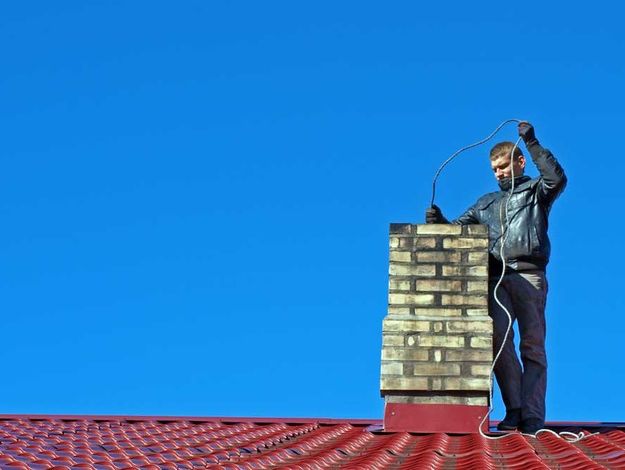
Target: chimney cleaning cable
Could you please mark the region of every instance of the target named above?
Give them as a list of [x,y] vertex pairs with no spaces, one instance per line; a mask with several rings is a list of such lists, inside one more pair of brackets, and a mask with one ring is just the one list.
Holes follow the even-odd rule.
[[[499,213],[500,217],[501,236],[500,247],[500,256],[502,263],[502,271],[493,291],[493,297],[497,304],[501,307],[508,317],[508,326],[500,347],[493,361],[489,375],[489,410],[483,418],[479,426],[479,432],[482,437],[492,440],[496,440],[505,438],[514,435],[514,433],[507,433],[501,436],[488,436],[482,430],[483,425],[493,410],[493,376],[495,366],[503,350],[512,327],[512,317],[509,311],[506,307],[500,300],[498,296],[498,291],[504,278],[506,271],[505,243],[508,237],[508,229],[510,225],[509,211],[508,207],[515,188],[514,159],[514,153],[521,140],[519,136],[513,147],[510,156],[511,178],[511,187],[508,192],[505,204],[505,210],[501,210],[504,206],[502,200]],[[449,163],[462,152],[469,149],[480,145],[486,142],[496,135],[502,127],[509,123],[519,123],[523,121],[517,119],[509,119],[504,121],[488,136],[484,139],[472,144],[466,146],[460,149],[450,156],[439,168],[434,177],[432,188],[432,197],[430,207],[434,206],[435,193],[437,180],[441,172],[445,167]],[[552,434],[569,442],[576,442],[599,433],[585,434],[581,432],[578,434],[570,432],[564,432],[558,433],[549,429],[544,428],[539,430],[534,434],[523,434],[532,437],[537,438],[539,433],[547,432]],[[505,225],[504,222],[504,212],[505,214]]]
[[518,119],[509,119],[504,121],[488,136],[482,140],[472,144],[465,146],[458,150],[445,160],[441,166],[440,166],[435,174],[432,185],[432,195],[430,207],[434,205],[435,196],[437,179],[444,168],[454,159],[461,153],[467,150],[485,143],[497,134],[500,129],[507,124],[512,122],[519,123],[522,121]]

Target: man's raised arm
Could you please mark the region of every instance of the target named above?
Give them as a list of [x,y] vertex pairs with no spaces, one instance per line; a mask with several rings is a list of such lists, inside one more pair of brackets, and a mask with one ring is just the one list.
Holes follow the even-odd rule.
[[539,196],[542,201],[550,205],[565,188],[567,182],[567,178],[562,167],[550,151],[541,146],[535,135],[534,127],[528,122],[522,121],[518,127],[519,135],[522,137],[534,163],[538,169],[541,177]]

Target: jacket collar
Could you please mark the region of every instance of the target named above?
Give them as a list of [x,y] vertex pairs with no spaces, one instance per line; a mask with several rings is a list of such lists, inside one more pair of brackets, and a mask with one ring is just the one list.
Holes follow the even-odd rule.
[[[505,178],[497,182],[499,186],[502,191],[509,191],[512,186],[512,178]],[[515,188],[522,184],[532,179],[528,176],[524,175],[520,176],[514,178],[514,182]]]

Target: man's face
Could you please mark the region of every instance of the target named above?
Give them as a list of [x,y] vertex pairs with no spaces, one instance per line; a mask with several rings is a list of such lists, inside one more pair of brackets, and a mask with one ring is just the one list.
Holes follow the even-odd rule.
[[491,161],[491,166],[495,176],[499,182],[503,179],[512,177],[513,169],[515,177],[523,175],[525,166],[525,158],[521,155],[516,159],[511,167],[511,158],[509,154],[507,155],[502,155]]

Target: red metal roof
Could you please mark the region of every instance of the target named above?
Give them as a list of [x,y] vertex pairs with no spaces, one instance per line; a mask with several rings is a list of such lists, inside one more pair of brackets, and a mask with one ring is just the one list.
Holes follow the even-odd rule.
[[625,469],[625,425],[616,423],[551,423],[553,429],[597,434],[576,443],[568,442],[546,432],[534,439],[517,433],[501,440],[488,440],[477,434],[467,435],[387,433],[381,431],[381,422],[376,420],[153,417],[0,415],[0,469],[69,469],[183,469],[202,468],[225,469],[264,469],[281,468],[304,469],[335,468],[370,469],[498,469]]

